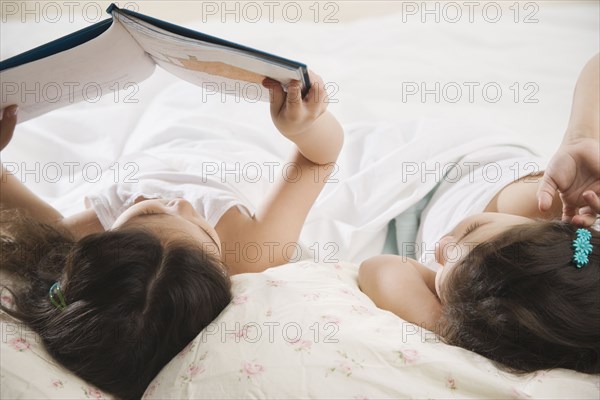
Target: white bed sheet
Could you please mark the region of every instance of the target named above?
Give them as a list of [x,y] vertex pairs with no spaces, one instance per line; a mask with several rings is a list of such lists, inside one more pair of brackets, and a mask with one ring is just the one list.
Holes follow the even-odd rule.
[[[338,88],[330,108],[346,127],[347,144],[340,158],[342,182],[328,186],[312,212],[303,234],[304,245],[334,243],[338,245],[336,258],[357,262],[382,250],[387,221],[415,202],[432,183],[414,180],[403,186],[396,184],[394,173],[406,161],[446,162],[481,146],[518,140],[547,157],[559,142],[568,118],[573,86],[583,63],[599,50],[599,3],[570,6],[541,2],[537,24],[515,24],[506,18],[497,24],[402,23],[399,15],[333,25],[276,23],[223,25],[194,23],[189,25],[209,33],[303,61]],[[94,104],[81,103],[52,113],[19,126],[11,146],[3,152],[1,160],[31,169],[38,161],[41,170],[53,162],[78,162],[74,177],[66,174],[59,182],[51,182],[40,173],[26,175],[26,184],[67,214],[83,208],[83,195],[102,186],[83,179],[80,169],[85,164],[98,163],[108,174],[115,160],[128,151],[149,146],[162,112],[167,113],[164,120],[210,114],[228,130],[227,120],[246,121],[255,143],[268,148],[273,160],[282,159],[289,146],[270,127],[266,104],[239,104],[202,99],[200,89],[195,90],[158,70],[152,78],[140,85],[136,103],[125,103],[108,96]],[[348,390],[363,386],[365,390],[353,397],[375,393],[376,397],[448,397],[456,393],[452,385],[460,388],[461,397],[597,397],[600,387],[596,376],[582,376],[566,371],[553,371],[547,380],[537,375],[514,386],[501,379],[487,387],[498,373],[492,369],[484,370],[471,353],[458,349],[427,347],[425,361],[429,368],[441,361],[451,371],[455,356],[464,361],[464,369],[454,370],[461,378],[408,367],[410,357],[396,358],[392,376],[407,383],[389,391],[369,374],[368,367],[357,367]],[[417,100],[403,102],[399,92],[403,83],[422,82],[428,83],[497,82],[506,92],[495,105],[484,101],[449,103]],[[266,386],[255,385],[243,372],[260,371],[259,362],[238,352],[235,362],[250,362],[255,364],[240,364],[240,385],[227,391],[224,386],[214,388],[213,397],[309,396],[346,398],[352,394],[339,384],[333,397],[328,390],[334,387],[320,386],[314,390],[304,374],[298,377],[301,384],[290,396],[283,385],[268,393],[270,379],[262,381]],[[82,26],[77,24],[28,26],[17,23],[1,24],[2,59]],[[350,313],[373,312],[373,332],[395,332],[403,321],[385,312],[373,309],[352,281],[349,290],[360,300],[347,306]],[[170,377],[184,376],[178,383],[182,395],[202,392],[185,380],[185,370],[205,376],[189,365],[203,361],[199,352],[190,358],[169,365]],[[539,88],[537,104],[514,103],[508,92],[512,83],[535,82]],[[302,275],[302,264],[248,278],[242,276],[235,281],[235,292],[243,296],[246,278],[253,285],[264,279],[279,280],[281,274]],[[394,352],[407,345],[383,334],[380,350]],[[77,393],[91,397],[97,393],[70,376]],[[338,352],[337,377],[352,365]],[[365,359],[373,356],[367,342],[371,335],[359,340]],[[3,351],[22,351],[23,342],[3,343]],[[361,315],[349,333],[359,335],[365,316]],[[172,396],[172,382],[154,393]],[[289,314],[307,315],[295,305],[290,305]],[[44,382],[50,390],[66,383]],[[248,197],[254,196],[258,186],[250,186]],[[30,395],[46,393],[37,387]],[[327,370],[318,371],[321,380],[327,374]],[[308,366],[310,362],[302,358],[299,365]],[[277,364],[262,364],[272,371]],[[302,349],[293,355],[305,357]],[[319,277],[328,275],[317,268]]]
[[[599,49],[598,4],[593,2],[568,6],[551,2],[540,2],[535,24],[516,23],[507,17],[495,24],[485,23],[480,17],[473,23],[422,23],[414,17],[403,24],[401,14],[337,24],[243,23],[237,24],[189,23],[190,27],[305,62],[333,86],[331,109],[346,127],[347,145],[340,159],[341,173],[351,185],[342,190],[342,184],[330,185],[306,226],[304,237],[320,243],[336,242],[344,259],[356,262],[382,250],[386,228],[384,220],[392,218],[415,201],[427,185],[412,190],[406,186],[391,192],[384,190],[380,179],[371,179],[379,172],[390,173],[404,162],[447,161],[472,148],[472,139],[479,136],[483,142],[520,141],[544,156],[549,156],[560,140],[567,122],[574,83],[583,64]],[[160,69],[131,97],[138,103],[124,101],[124,95],[133,91],[108,94],[97,103],[82,103],[65,108],[19,126],[11,146],[2,153],[4,162],[15,162],[21,171],[34,169],[38,163],[39,172],[23,176],[30,187],[66,213],[82,209],[81,194],[102,188],[102,183],[93,184],[97,163],[109,174],[116,175],[114,163],[127,149],[126,144],[132,131],[137,132],[160,116],[147,111],[149,106],[184,107],[180,115],[210,113],[228,118],[236,116],[255,128],[268,130],[262,143],[275,142],[269,149],[284,158],[285,141],[275,139],[269,123],[265,104],[237,104],[230,97],[225,105],[218,96],[202,96],[201,89],[191,89]],[[402,102],[402,87],[412,83],[423,83],[429,88],[454,82],[462,86],[464,82],[493,83],[502,88],[503,96],[493,105],[475,92],[474,102],[438,103],[430,96],[423,102],[415,95]],[[85,25],[82,20],[69,24],[41,24],[32,26],[14,22],[2,24],[2,58],[9,56]],[[340,207],[341,192],[356,199],[375,186],[379,189],[369,198],[370,214],[362,208],[358,218],[365,215],[360,222],[341,219],[335,226],[325,220],[334,211],[348,215],[365,205],[365,201]],[[518,82],[523,96],[523,85],[531,81],[540,89],[534,97],[539,103],[515,102],[510,86]],[[417,143],[401,149],[412,135],[432,135],[439,147],[429,152]],[[462,143],[465,147],[453,154],[441,154],[444,147]],[[461,137],[461,123],[482,127]],[[437,120],[437,133],[420,130],[420,126]],[[54,183],[54,164],[59,159],[63,178]],[[194,99],[171,96],[185,86]],[[442,124],[448,119],[454,127],[444,135]],[[69,174],[67,162],[77,163],[74,174]],[[393,130],[407,132],[408,137],[398,138]],[[129,172],[119,167],[117,180]],[[390,201],[403,200],[390,209]],[[371,170],[374,159],[382,163]],[[85,176],[78,170],[87,166]]]

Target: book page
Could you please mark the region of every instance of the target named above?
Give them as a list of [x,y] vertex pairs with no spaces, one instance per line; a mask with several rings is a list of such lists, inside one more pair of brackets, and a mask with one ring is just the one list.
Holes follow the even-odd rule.
[[62,107],[82,101],[97,102],[101,96],[113,94],[119,90],[126,90],[144,80],[152,74],[156,66],[152,60],[123,27],[120,23],[114,20],[110,27],[97,37],[74,48],[22,65],[0,72],[1,97],[0,108],[15,104],[19,105],[19,123]]
[[291,80],[303,81],[301,68],[278,64],[258,55],[216,44],[201,41],[174,34],[131,16],[113,12],[115,19],[119,19],[137,41],[159,66],[180,78],[202,87],[208,94],[219,92],[245,99],[249,101],[269,101],[269,91],[261,85],[264,77],[269,77],[283,83],[284,89]]

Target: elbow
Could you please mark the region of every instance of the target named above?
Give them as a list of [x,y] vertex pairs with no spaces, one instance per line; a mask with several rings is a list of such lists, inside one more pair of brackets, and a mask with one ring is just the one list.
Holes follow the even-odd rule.
[[374,291],[376,290],[378,274],[381,266],[380,257],[382,256],[375,256],[377,257],[372,257],[362,262],[359,267],[358,274],[358,281],[359,289],[364,293],[370,297],[373,298]]

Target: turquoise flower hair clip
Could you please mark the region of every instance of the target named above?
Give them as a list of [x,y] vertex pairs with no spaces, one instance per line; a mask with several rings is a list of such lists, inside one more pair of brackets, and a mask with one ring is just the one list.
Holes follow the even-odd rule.
[[572,245],[574,249],[574,253],[572,259],[578,269],[588,264],[589,260],[588,256],[591,254],[593,248],[591,242],[591,238],[592,236],[588,229],[579,228],[576,232],[577,236]]
[[51,302],[55,307],[61,311],[67,308],[67,305],[59,283],[57,280],[50,288],[49,291],[49,298]]

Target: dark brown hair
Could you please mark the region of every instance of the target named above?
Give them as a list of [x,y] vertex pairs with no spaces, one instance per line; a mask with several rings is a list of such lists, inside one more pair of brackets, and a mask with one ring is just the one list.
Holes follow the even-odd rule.
[[567,368],[586,373],[600,373],[600,233],[591,229],[593,250],[589,257],[589,263],[578,269],[572,261],[572,242],[577,237],[575,225],[559,222],[537,221],[535,223],[516,226],[498,235],[490,241],[479,244],[458,264],[450,271],[442,289],[442,313],[440,333],[446,343],[471,350],[499,363],[498,367],[512,373],[527,373],[542,369]]
[[[167,363],[205,328],[226,306],[231,298],[229,277],[221,271],[221,262],[188,243],[170,243],[164,246],[158,238],[147,231],[131,229],[94,234],[77,241],[58,228],[36,222],[22,213],[14,210],[0,211],[1,232],[1,269],[16,278],[11,290],[15,300],[14,310],[1,305],[2,310],[26,323],[38,333],[49,353],[67,368],[99,388],[120,398],[140,398],[150,382]],[[58,309],[49,301],[49,287],[59,280],[68,306],[63,312]]]

